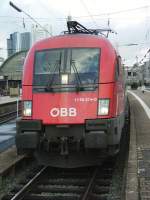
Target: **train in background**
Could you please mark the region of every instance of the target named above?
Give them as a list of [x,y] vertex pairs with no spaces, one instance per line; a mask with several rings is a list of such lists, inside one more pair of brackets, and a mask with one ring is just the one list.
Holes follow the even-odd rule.
[[140,87],[144,85],[145,87],[149,89],[150,87],[150,63],[149,61],[145,61],[145,62],[139,65],[138,63],[134,64],[132,67],[126,66],[125,67],[125,75],[126,85],[130,86],[132,90],[133,89],[138,89],[136,88]]
[[131,87],[131,89],[137,89],[140,85],[141,87],[140,75],[138,71],[137,67],[133,67],[135,66],[131,67],[125,67],[125,75],[126,85]]
[[47,38],[36,43],[30,50],[26,58],[24,66],[22,90],[22,100],[23,110],[22,117],[17,123],[16,145],[18,154],[25,154],[23,153],[33,154],[39,162],[41,164],[59,167],[74,167],[99,164],[98,163],[104,150],[107,155],[115,155],[119,150],[120,141],[125,119],[125,109],[126,105],[125,86],[123,76],[123,69],[121,63],[121,59],[108,39],[98,34],[97,30],[87,29],[76,21],[68,21],[68,31],[63,35]]

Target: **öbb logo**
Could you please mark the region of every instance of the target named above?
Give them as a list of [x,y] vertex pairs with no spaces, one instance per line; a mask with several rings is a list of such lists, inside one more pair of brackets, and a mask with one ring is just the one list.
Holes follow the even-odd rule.
[[67,116],[72,117],[78,116],[77,115],[77,113],[76,108],[71,107],[73,108],[55,108],[57,107],[53,108],[50,110],[50,115],[53,117],[59,117],[57,116],[64,117],[69,117]]

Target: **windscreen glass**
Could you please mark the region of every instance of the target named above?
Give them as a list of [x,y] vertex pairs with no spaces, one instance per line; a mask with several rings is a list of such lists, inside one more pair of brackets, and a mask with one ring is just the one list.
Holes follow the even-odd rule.
[[89,84],[95,84],[98,82],[100,51],[100,49],[94,48],[75,48],[71,49],[55,49],[40,51],[36,52],[35,58],[34,75],[34,80],[33,85],[35,86],[39,86],[52,87],[61,86],[65,85],[65,87],[70,85],[73,86],[79,85],[83,87]]

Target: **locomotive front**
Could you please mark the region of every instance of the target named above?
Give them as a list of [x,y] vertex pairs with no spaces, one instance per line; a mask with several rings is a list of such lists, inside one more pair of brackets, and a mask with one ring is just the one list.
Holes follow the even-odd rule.
[[[120,141],[121,128],[123,124],[118,117],[123,111],[123,98],[120,102],[121,109],[117,104],[116,100],[119,96],[113,92],[118,90],[114,78],[115,76],[114,68],[116,57],[115,51],[108,42],[95,36],[80,35],[74,36],[66,36],[68,35],[51,38],[38,43],[31,49],[26,60],[24,68],[23,91],[22,101],[23,103],[23,116],[21,120],[17,121],[17,125],[16,146],[19,154],[26,153],[34,153],[39,162],[46,165],[66,167],[89,165],[98,164],[101,154],[101,149],[108,149],[110,146],[116,148]],[[120,91],[120,95],[123,95],[123,91]]]

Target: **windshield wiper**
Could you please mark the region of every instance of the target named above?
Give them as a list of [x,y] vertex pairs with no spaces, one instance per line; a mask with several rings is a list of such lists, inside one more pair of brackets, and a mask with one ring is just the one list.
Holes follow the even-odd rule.
[[[49,79],[48,83],[48,86],[47,84],[46,90],[51,91],[53,91],[52,85],[54,80],[56,70],[58,69],[59,74],[60,76],[60,69],[62,57],[62,52],[60,52],[59,60],[56,60],[56,63],[54,65],[54,71],[52,75],[51,81]],[[49,62],[48,64],[50,65]],[[50,81],[50,84],[49,82]]]
[[71,66],[74,72],[77,83],[76,87],[76,91],[83,91],[84,89],[82,85],[82,83],[78,72],[77,68],[75,64],[75,62],[76,61],[72,60],[71,59],[70,68]]
[[[55,73],[57,69],[59,70],[59,74],[60,74],[60,70],[61,60],[57,60],[55,64],[54,65],[54,71],[52,75],[51,80],[49,80],[46,88],[45,87],[46,91],[53,91],[52,85],[54,80],[54,78],[56,74]],[[49,62],[48,64],[50,65]]]

